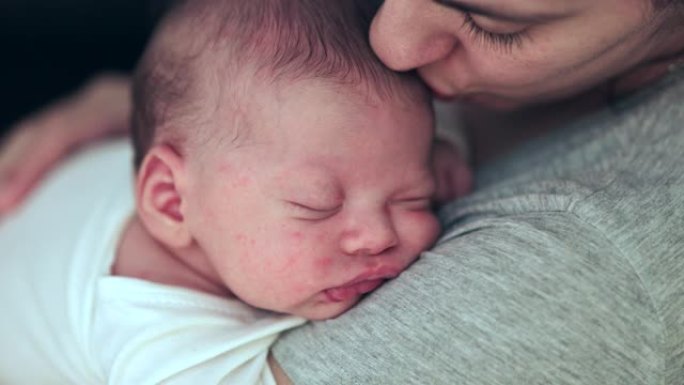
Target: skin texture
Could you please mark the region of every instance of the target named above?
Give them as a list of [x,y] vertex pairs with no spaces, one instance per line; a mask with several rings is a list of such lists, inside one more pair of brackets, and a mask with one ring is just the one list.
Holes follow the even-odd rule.
[[[472,99],[497,107],[513,108],[528,104],[558,100],[560,105],[568,105],[568,97],[611,83],[611,79],[628,79],[628,89],[636,89],[664,73],[646,76],[624,76],[636,69],[642,70],[653,61],[677,55],[684,44],[682,28],[673,29],[666,35],[652,34],[657,25],[648,18],[650,2],[643,0],[549,0],[468,0],[469,4],[494,8],[523,16],[539,12],[558,14],[558,18],[541,22],[523,23],[526,36],[518,46],[500,47],[463,27],[465,16],[463,12],[429,0],[386,0],[371,29],[371,41],[380,58],[390,67],[400,70],[416,68],[430,86],[443,96]],[[490,32],[502,34],[517,32],[521,25],[473,13],[471,19]],[[78,131],[67,134],[70,143],[88,141]],[[10,183],[5,185],[0,191],[28,190]],[[275,371],[276,377],[281,384],[289,383],[281,371]],[[14,171],[23,163],[20,159],[10,162]],[[63,141],[48,143],[56,148],[66,148]],[[0,206],[0,210],[10,209],[21,198],[16,198],[11,205]],[[54,166],[50,161],[45,161],[43,168]],[[44,132],[56,129],[46,125]],[[508,148],[513,141],[507,141]]]
[[[672,54],[684,48],[682,28],[663,35],[653,33],[660,24],[654,15],[650,0],[548,0],[466,0],[462,1],[402,0],[386,0],[374,20],[371,29],[371,43],[380,58],[390,67],[396,70],[418,69],[419,74],[437,94],[449,98],[458,98],[500,108],[513,108],[528,104],[561,99],[583,92],[648,61]],[[463,4],[479,8],[470,10]]]
[[[245,105],[249,128],[237,142],[218,140],[185,150],[183,156],[161,144],[150,151],[139,172],[138,212],[151,237],[164,246],[168,260],[156,259],[132,269],[129,261],[136,255],[119,255],[116,274],[138,276],[144,271],[145,278],[226,295],[220,288],[256,307],[316,319],[335,317],[355,304],[363,293],[372,291],[386,280],[397,276],[434,242],[439,230],[437,221],[431,210],[431,200],[436,190],[431,164],[432,118],[430,109],[424,101],[384,100],[346,86],[333,85],[314,81],[301,81],[272,89],[255,91]],[[219,109],[211,120],[210,130],[231,130],[225,124],[224,111]],[[179,268],[193,273],[193,279],[181,279],[173,272]]]
[[[523,111],[523,123],[517,124],[519,116],[493,116],[494,122],[470,125],[493,143],[481,145],[475,137],[475,159],[486,158],[500,147],[509,147],[528,135],[510,135],[511,128],[548,125],[547,116],[559,116],[561,121],[572,118],[605,102],[605,95],[637,89],[664,74],[668,64],[680,57],[684,48],[684,15],[674,13],[666,23],[652,14],[651,0],[460,0],[463,4],[498,11],[487,15],[473,11],[466,12],[445,0],[385,0],[371,27],[371,42],[378,56],[391,68],[402,71],[415,68],[438,95],[477,102],[499,108],[512,109],[532,104],[556,102],[555,108],[532,112],[533,117]],[[60,103],[17,124],[0,152],[0,215],[10,211],[24,199],[41,176],[76,146],[113,133],[126,134],[128,113],[129,97],[125,78],[113,83],[96,79],[89,86],[68,99],[76,101],[66,106]],[[87,96],[93,90],[119,98],[93,104]],[[513,21],[501,17],[502,12],[527,19],[540,13],[551,18]],[[512,39],[499,36],[520,32],[524,35],[505,44],[495,43]],[[584,100],[587,93],[593,102],[588,107]],[[485,111],[485,120],[491,120],[492,111]],[[474,33],[478,26],[487,33]],[[474,24],[465,23],[468,15]],[[543,123],[534,122],[539,115]],[[503,129],[490,130],[495,126]]]
[[[391,68],[401,71],[415,69],[438,96],[448,99],[460,99],[502,109],[513,109],[536,103],[558,101],[569,106],[569,111],[587,111],[586,107],[576,108],[570,98],[613,82],[628,91],[636,89],[665,74],[667,65],[677,60],[684,45],[684,32],[682,27],[673,29],[665,36],[653,33],[661,25],[651,18],[651,2],[644,0],[549,0],[468,0],[462,3],[501,11],[532,20],[520,21],[503,20],[499,15],[487,15],[465,12],[443,2],[428,0],[385,0],[371,27],[371,44],[382,61]],[[492,34],[507,34],[523,32],[524,36],[510,44],[498,44],[506,39],[485,37],[493,35],[472,32],[477,28],[463,26],[468,16],[475,25]],[[278,385],[293,384],[277,362],[270,356],[269,361]],[[539,14],[554,16],[543,20],[535,20]],[[517,140],[508,140],[508,147]]]

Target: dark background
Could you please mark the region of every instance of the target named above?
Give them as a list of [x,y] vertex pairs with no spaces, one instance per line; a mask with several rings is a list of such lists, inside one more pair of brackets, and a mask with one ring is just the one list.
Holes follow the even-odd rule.
[[[174,0],[0,0],[0,138],[13,123],[62,96],[73,91],[94,75],[106,71],[116,71],[130,73],[137,61],[156,22],[165,10],[173,4]],[[370,19],[383,0],[360,0],[359,4]]]
[[74,90],[94,74],[104,71],[115,71],[130,72],[137,60],[160,12],[160,4],[144,0],[0,0],[0,134],[20,118],[55,99]]

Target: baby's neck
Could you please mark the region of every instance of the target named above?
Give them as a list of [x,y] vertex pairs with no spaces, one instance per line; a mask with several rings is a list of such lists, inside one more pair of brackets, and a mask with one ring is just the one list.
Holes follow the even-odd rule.
[[123,231],[111,271],[111,275],[135,278],[162,284],[181,287],[219,296],[234,298],[231,292],[226,288],[218,284],[188,264],[179,256],[172,252],[156,241],[143,225],[138,217],[134,216],[128,223]]

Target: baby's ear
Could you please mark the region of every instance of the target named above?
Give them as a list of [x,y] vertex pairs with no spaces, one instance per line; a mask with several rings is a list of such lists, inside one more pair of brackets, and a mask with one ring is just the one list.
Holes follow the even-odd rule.
[[182,248],[190,245],[192,238],[182,212],[184,184],[185,178],[183,158],[170,145],[155,145],[147,153],[138,171],[136,185],[137,211],[142,222],[153,237],[164,245],[171,248]]
[[454,144],[446,140],[438,138],[434,140],[432,156],[432,165],[437,184],[437,190],[435,196],[436,203],[440,206],[470,193],[473,186],[473,177],[471,168],[466,160],[464,155],[458,150]]

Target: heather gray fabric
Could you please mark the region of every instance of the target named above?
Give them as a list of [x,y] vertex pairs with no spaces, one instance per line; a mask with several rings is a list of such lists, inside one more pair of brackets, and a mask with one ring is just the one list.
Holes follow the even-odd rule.
[[445,384],[530,385],[539,384],[588,385],[684,384],[684,141],[684,71],[679,70],[655,86],[617,104],[611,108],[529,145],[477,175],[479,187],[473,196],[450,205],[441,213],[447,229],[439,244],[400,277],[336,320],[314,323],[285,335],[274,348],[275,356],[297,385],[332,384]]

